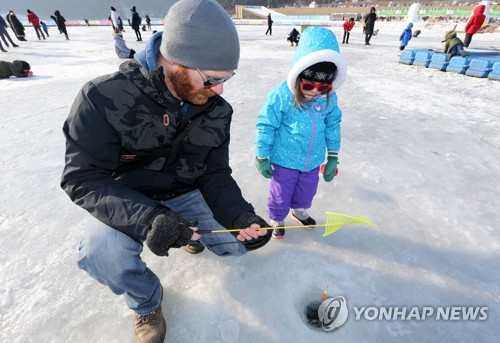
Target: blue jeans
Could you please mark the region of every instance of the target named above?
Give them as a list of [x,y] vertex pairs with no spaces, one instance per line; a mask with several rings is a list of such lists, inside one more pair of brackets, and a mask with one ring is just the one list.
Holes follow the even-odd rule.
[[[128,307],[140,315],[152,314],[161,303],[161,286],[159,278],[150,270],[142,260],[140,256],[143,250],[143,243],[135,240],[124,234],[92,218],[86,228],[80,240],[79,249],[78,266],[99,282],[110,288],[112,292],[118,295],[123,294]],[[197,220],[200,231],[209,229],[213,230],[224,229],[214,218],[200,191],[196,190],[161,203],[169,207],[189,221]],[[242,256],[246,251],[243,245],[232,234],[228,233],[203,234],[199,241],[212,252],[220,256]]]
[[451,52],[450,51],[451,55],[451,56],[455,56],[459,54],[463,49],[463,44],[459,43],[452,47]]

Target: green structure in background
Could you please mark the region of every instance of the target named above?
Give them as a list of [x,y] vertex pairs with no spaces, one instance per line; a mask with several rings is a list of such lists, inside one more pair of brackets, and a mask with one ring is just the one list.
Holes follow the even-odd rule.
[[[467,17],[472,14],[472,10],[465,8],[452,9],[448,8],[421,8],[419,11],[419,16],[422,17],[428,16],[431,17],[443,17],[447,16],[460,17]],[[406,17],[408,14],[408,9],[386,8],[377,11],[377,15],[380,17]],[[491,6],[489,16],[492,17],[500,17],[500,9]]]

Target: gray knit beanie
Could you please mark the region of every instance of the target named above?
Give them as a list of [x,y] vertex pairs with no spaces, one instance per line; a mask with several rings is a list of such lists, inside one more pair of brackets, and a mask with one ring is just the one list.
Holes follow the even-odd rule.
[[214,0],[181,0],[172,6],[165,18],[165,22],[160,49],[161,54],[168,60],[189,67],[210,70],[237,70],[240,53],[239,40],[235,26],[225,10]]

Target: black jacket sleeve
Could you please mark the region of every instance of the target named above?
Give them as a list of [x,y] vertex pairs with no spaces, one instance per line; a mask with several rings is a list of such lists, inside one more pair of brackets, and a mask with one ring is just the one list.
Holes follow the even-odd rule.
[[144,241],[152,219],[152,215],[157,205],[155,201],[135,190],[114,180],[111,173],[118,167],[120,155],[120,142],[117,134],[107,121],[99,109],[102,104],[98,106],[92,99],[93,92],[97,92],[91,83],[83,87],[73,104],[69,115],[63,126],[63,130],[66,140],[65,166],[62,175],[61,186],[75,204],[79,205],[103,223],[128,235],[134,239]]

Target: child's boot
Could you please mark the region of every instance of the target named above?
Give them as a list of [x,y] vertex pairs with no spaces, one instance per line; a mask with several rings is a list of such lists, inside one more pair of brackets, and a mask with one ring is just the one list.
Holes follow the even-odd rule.
[[284,221],[280,221],[270,220],[270,224],[274,229],[272,235],[273,238],[279,239],[283,239],[285,234],[284,223]]
[[300,208],[296,208],[298,209],[292,209],[291,215],[290,215],[292,219],[300,223],[305,226],[316,225],[316,221],[312,218],[310,217],[308,213],[308,209]]

